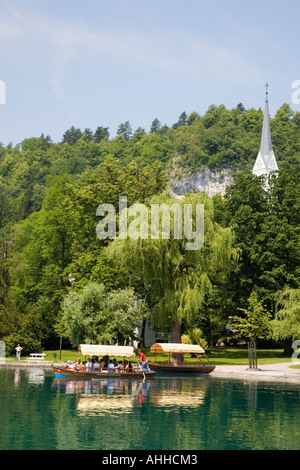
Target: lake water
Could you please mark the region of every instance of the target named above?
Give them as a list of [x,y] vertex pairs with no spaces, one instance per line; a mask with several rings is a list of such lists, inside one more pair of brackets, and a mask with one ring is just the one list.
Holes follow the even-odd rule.
[[213,375],[177,377],[157,374],[156,378],[146,381],[109,380],[73,381],[67,379],[55,380],[52,372],[41,369],[3,368],[0,372],[0,401],[1,409],[0,432],[0,450],[195,450],[295,450],[300,448],[300,387],[293,384],[272,383],[214,378]]

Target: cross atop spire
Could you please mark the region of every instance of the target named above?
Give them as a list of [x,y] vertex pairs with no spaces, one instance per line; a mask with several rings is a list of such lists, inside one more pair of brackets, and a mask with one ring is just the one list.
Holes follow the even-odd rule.
[[270,123],[269,107],[268,100],[268,90],[269,84],[267,83],[265,84],[266,90],[266,97],[264,113],[263,126],[262,131],[260,148],[252,173],[258,176],[264,175],[268,176],[270,172],[278,170],[276,159],[273,151],[271,138]]
[[266,101],[268,101],[268,91],[269,85],[267,81],[265,85],[266,89]]

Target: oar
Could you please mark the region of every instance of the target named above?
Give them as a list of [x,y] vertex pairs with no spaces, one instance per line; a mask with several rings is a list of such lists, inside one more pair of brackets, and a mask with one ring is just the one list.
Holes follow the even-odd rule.
[[[198,357],[200,360],[203,366],[206,367],[200,356],[198,354]],[[196,340],[197,343],[199,347],[201,347],[198,341]],[[206,357],[205,353],[204,354]]]
[[209,365],[212,366],[212,365],[208,358],[206,354],[204,353],[205,356],[207,360]]
[[147,379],[146,378],[146,377],[140,363],[139,362],[138,358],[136,358],[137,360],[137,362],[139,366],[141,371],[142,371],[144,379],[143,380]]

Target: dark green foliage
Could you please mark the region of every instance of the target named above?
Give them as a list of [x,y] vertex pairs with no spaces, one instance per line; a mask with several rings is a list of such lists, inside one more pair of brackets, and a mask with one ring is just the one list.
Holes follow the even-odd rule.
[[101,126],[99,126],[96,130],[94,134],[93,139],[95,143],[99,143],[104,139],[109,139],[109,133],[108,129],[110,128],[104,128]]
[[271,179],[270,191],[265,191],[262,183],[254,176],[241,174],[236,177],[234,185],[228,189],[224,201],[218,197],[214,198],[216,208],[215,213],[217,221],[224,225],[233,227],[235,231],[236,246],[241,250],[239,269],[232,276],[229,288],[232,289],[232,295],[236,300],[237,305],[244,306],[250,293],[255,288],[271,312],[275,312],[274,296],[277,291],[287,288],[299,288],[300,284],[300,215],[300,166],[296,165],[286,169],[280,170],[279,174]]
[[117,134],[122,136],[125,140],[129,140],[132,136],[133,134],[131,125],[129,121],[124,122],[126,123],[121,123],[118,128],[117,133]]
[[[15,162],[15,173],[11,168],[0,187],[0,196],[3,202],[1,216],[2,238],[1,242],[5,255],[0,267],[1,278],[0,285],[0,337],[6,344],[11,355],[16,343],[21,343],[27,352],[37,351],[46,346],[57,346],[58,337],[55,344],[54,326],[64,298],[72,286],[80,288],[89,282],[104,283],[108,292],[114,289],[126,288],[128,277],[126,270],[117,270],[105,256],[102,250],[108,242],[97,239],[96,228],[98,221],[96,210],[100,203],[113,203],[117,208],[119,195],[126,194],[130,204],[137,201],[143,201],[164,189],[166,184],[166,177],[159,162],[154,162],[152,166],[138,166],[134,161],[125,166],[112,156],[103,156],[103,162],[89,167],[86,160],[96,145],[85,134],[71,146],[67,143],[50,145],[47,156],[50,161],[53,154],[57,157],[53,162],[47,177],[38,179],[36,174],[32,173],[30,183],[26,188],[26,179],[31,170],[24,156],[32,157],[38,153],[35,147],[34,152],[15,150],[24,160],[24,179],[18,176],[18,162]],[[19,187],[10,187],[4,184],[17,178],[21,181]],[[78,161],[77,172],[67,164],[72,161]],[[70,170],[62,172],[62,164]],[[18,194],[17,202],[10,194]],[[41,163],[38,170],[42,172],[43,168]],[[3,244],[9,240],[8,246]]]
[[82,134],[81,130],[77,128],[77,130],[73,125],[70,129],[65,132],[63,136],[62,143],[68,143],[69,145],[73,145],[79,140],[82,135]]

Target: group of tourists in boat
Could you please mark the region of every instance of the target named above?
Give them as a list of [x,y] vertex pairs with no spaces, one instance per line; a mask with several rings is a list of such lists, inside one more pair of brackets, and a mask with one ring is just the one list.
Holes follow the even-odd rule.
[[[192,354],[198,357],[198,354],[205,354],[205,351],[198,345],[188,345],[176,343],[156,343],[150,347],[150,353],[167,353],[169,356],[168,361],[161,363],[154,361],[148,361],[143,352],[138,349],[139,358],[137,358],[133,346],[92,345],[79,345],[79,352],[87,358],[83,362],[79,357],[77,361],[68,361],[65,366],[52,366],[56,376],[82,378],[116,377],[125,378],[150,378],[155,376],[156,372],[195,373],[211,373],[216,368],[209,361],[207,357],[207,365],[199,357],[197,362],[188,363],[184,362],[179,362],[176,355]],[[133,364],[128,360],[124,358],[136,357],[136,364]],[[124,359],[117,361],[116,357]],[[170,357],[172,353],[172,360]]]
[[[155,376],[155,372],[150,369],[146,358],[143,353],[139,350],[139,358],[136,358],[136,364],[132,364],[131,361],[125,358],[135,357],[134,347],[128,346],[94,345],[79,345],[79,352],[87,358],[83,362],[79,357],[77,361],[68,361],[65,366],[53,366],[56,377],[95,378],[105,377],[108,378],[116,378],[117,376],[121,378],[149,378]],[[117,361],[115,357],[124,359]]]
[[116,358],[111,359],[106,355],[99,360],[97,355],[87,359],[85,362],[78,358],[77,362],[68,360],[66,365],[66,369],[70,370],[94,372],[101,372],[105,371],[118,373],[131,372],[133,371],[133,367],[131,362],[126,360],[121,360],[117,362]]

